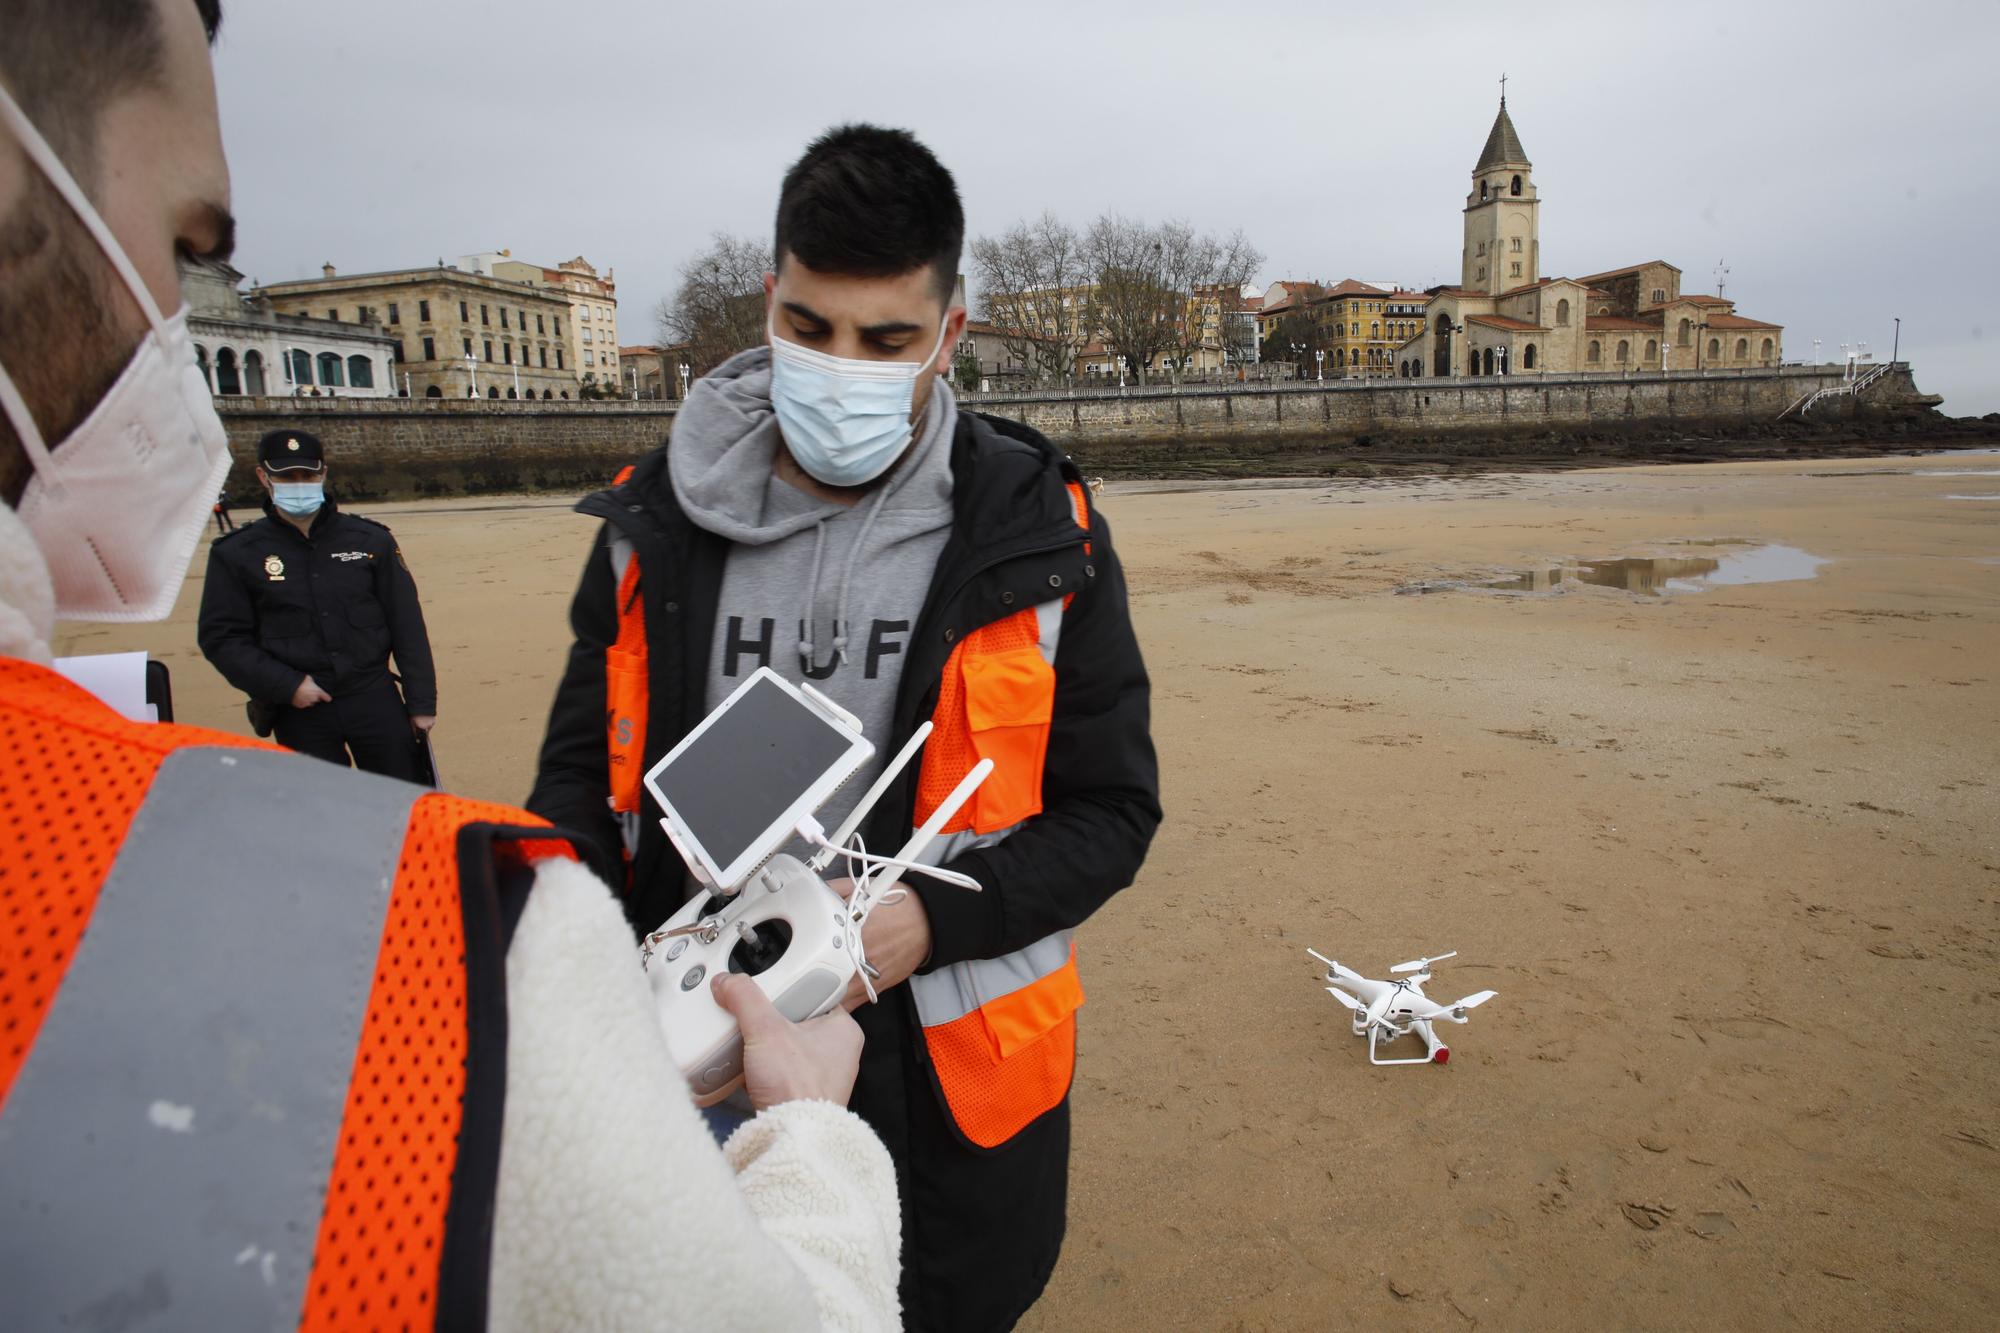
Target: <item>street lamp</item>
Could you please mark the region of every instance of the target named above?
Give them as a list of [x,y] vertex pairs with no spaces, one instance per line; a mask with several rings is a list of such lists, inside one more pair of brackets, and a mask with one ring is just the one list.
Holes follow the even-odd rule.
[[465,355],[465,359],[470,379],[469,397],[478,398],[478,393],[476,371],[476,364],[472,354],[469,350]]
[[687,397],[690,377],[690,365],[686,362],[681,362],[678,367],[681,384],[681,396],[683,400]]
[[1324,383],[1324,363],[1325,353],[1324,349],[1315,350],[1315,355],[1317,367],[1317,377],[1320,383]]
[[1899,358],[1900,332],[1900,317],[1894,317],[1895,332],[1892,347],[1892,367]]

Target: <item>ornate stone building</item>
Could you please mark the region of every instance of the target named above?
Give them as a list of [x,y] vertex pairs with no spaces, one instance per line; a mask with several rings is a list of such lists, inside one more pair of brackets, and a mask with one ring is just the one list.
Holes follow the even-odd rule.
[[246,298],[238,289],[244,275],[224,261],[183,259],[179,268],[199,367],[216,396],[391,396],[401,392],[399,341],[374,324],[334,322],[321,318],[279,313],[269,300]]
[[1731,369],[1778,365],[1782,357],[1782,327],[1736,315],[1733,302],[1722,296],[1682,295],[1679,268],[1658,260],[1574,279],[1541,277],[1539,201],[1531,165],[1503,99],[1495,122],[1475,168],[1464,211],[1461,277],[1457,285],[1430,289],[1420,329],[1394,349],[1395,371],[1400,376],[1427,376]]
[[559,295],[528,285],[440,265],[433,267],[342,276],[328,263],[320,278],[270,284],[251,293],[281,312],[370,327],[395,339],[400,350],[398,371],[407,375],[414,396],[559,399],[576,397],[577,381],[568,340],[569,303]]

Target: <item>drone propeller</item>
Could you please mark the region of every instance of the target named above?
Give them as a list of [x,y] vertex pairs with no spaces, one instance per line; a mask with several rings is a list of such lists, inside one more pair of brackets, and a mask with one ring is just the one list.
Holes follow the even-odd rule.
[[1361,981],[1366,980],[1358,973],[1309,947],[1305,950],[1328,967],[1328,980],[1339,978],[1351,981]]
[[1487,990],[1470,995],[1446,1005],[1431,1002],[1427,1011],[1421,1013],[1411,1012],[1417,1017],[1427,1022],[1448,1021],[1462,1023],[1467,1021],[1467,1012],[1497,995],[1495,991]]
[[1359,1000],[1338,987],[1330,985],[1324,988],[1347,1008],[1360,1012],[1363,1008]]
[[1413,960],[1395,965],[1389,969],[1392,974],[1397,974],[1417,971],[1426,969],[1433,963],[1457,956],[1457,951],[1450,951],[1445,954]]

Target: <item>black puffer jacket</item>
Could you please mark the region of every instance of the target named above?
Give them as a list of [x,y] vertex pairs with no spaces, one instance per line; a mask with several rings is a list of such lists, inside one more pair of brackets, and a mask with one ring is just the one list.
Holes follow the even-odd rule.
[[[1063,622],[1056,663],[1057,685],[1040,814],[999,845],[970,852],[949,865],[987,886],[979,895],[913,880],[930,916],[934,946],[930,967],[1005,954],[1082,921],[1136,876],[1159,820],[1157,766],[1149,730],[1149,683],[1129,618],[1123,575],[1102,516],[1093,511],[1088,537],[1075,521],[1067,483],[1079,480],[1073,464],[1041,436],[1018,424],[961,411],[952,443],[955,522],[910,641],[895,707],[895,733],[877,747],[893,753],[935,709],[942,667],[963,635],[1051,597],[1051,588],[1076,594]],[[927,1061],[912,1000],[905,986],[856,1013],[867,1038],[852,1107],[879,1131],[898,1165],[904,1220],[904,1305],[909,1328],[967,1330],[1008,1327],[1038,1297],[1059,1252],[1064,1226],[1069,1126],[1066,1100],[997,1150],[976,1149],[949,1122]],[[692,525],[671,492],[664,447],[647,456],[625,482],[578,505],[628,537],[637,552],[649,645],[650,706],[643,764],[654,764],[704,716],[707,675],[727,542]],[[618,633],[607,531],[593,545],[571,612],[575,643],[553,708],[529,810],[595,840],[601,870],[620,865],[619,837],[609,812],[604,653]],[[680,904],[685,873],[653,817],[644,818],[625,905],[637,932],[654,929]],[[879,804],[865,832],[870,847],[900,846],[912,824],[915,765]]]
[[231,684],[256,700],[285,707],[306,675],[335,698],[361,693],[387,680],[393,653],[410,714],[437,714],[436,672],[417,591],[392,532],[379,522],[339,511],[329,496],[304,535],[265,504],[266,516],[212,542],[198,620],[198,642],[203,653]]

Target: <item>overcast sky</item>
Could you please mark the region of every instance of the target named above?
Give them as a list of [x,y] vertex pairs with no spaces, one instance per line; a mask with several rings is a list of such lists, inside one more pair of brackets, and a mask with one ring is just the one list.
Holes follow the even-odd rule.
[[1458,280],[1463,196],[1496,109],[1500,74],[1542,197],[1544,274],[1576,276],[1660,257],[1681,267],[1685,292],[1714,292],[1719,260],[1740,313],[1784,324],[1789,357],[1860,338],[1885,360],[1900,315],[1903,356],[1952,413],[2000,411],[2000,98],[1991,90],[2000,5],[1982,3],[1375,4],[934,4],[468,0],[234,0],[226,5],[217,69],[241,230],[238,267],[263,281],[427,264],[490,248],[551,265],[578,254],[617,273],[622,340],[649,343],[678,266],[718,230],[768,235],[779,177],[813,135],[840,120],[865,119],[915,130],[956,174],[975,236],[1049,208],[1081,225],[1103,210],[1245,232],[1268,257],[1261,277],[1390,280],[1417,287]]

